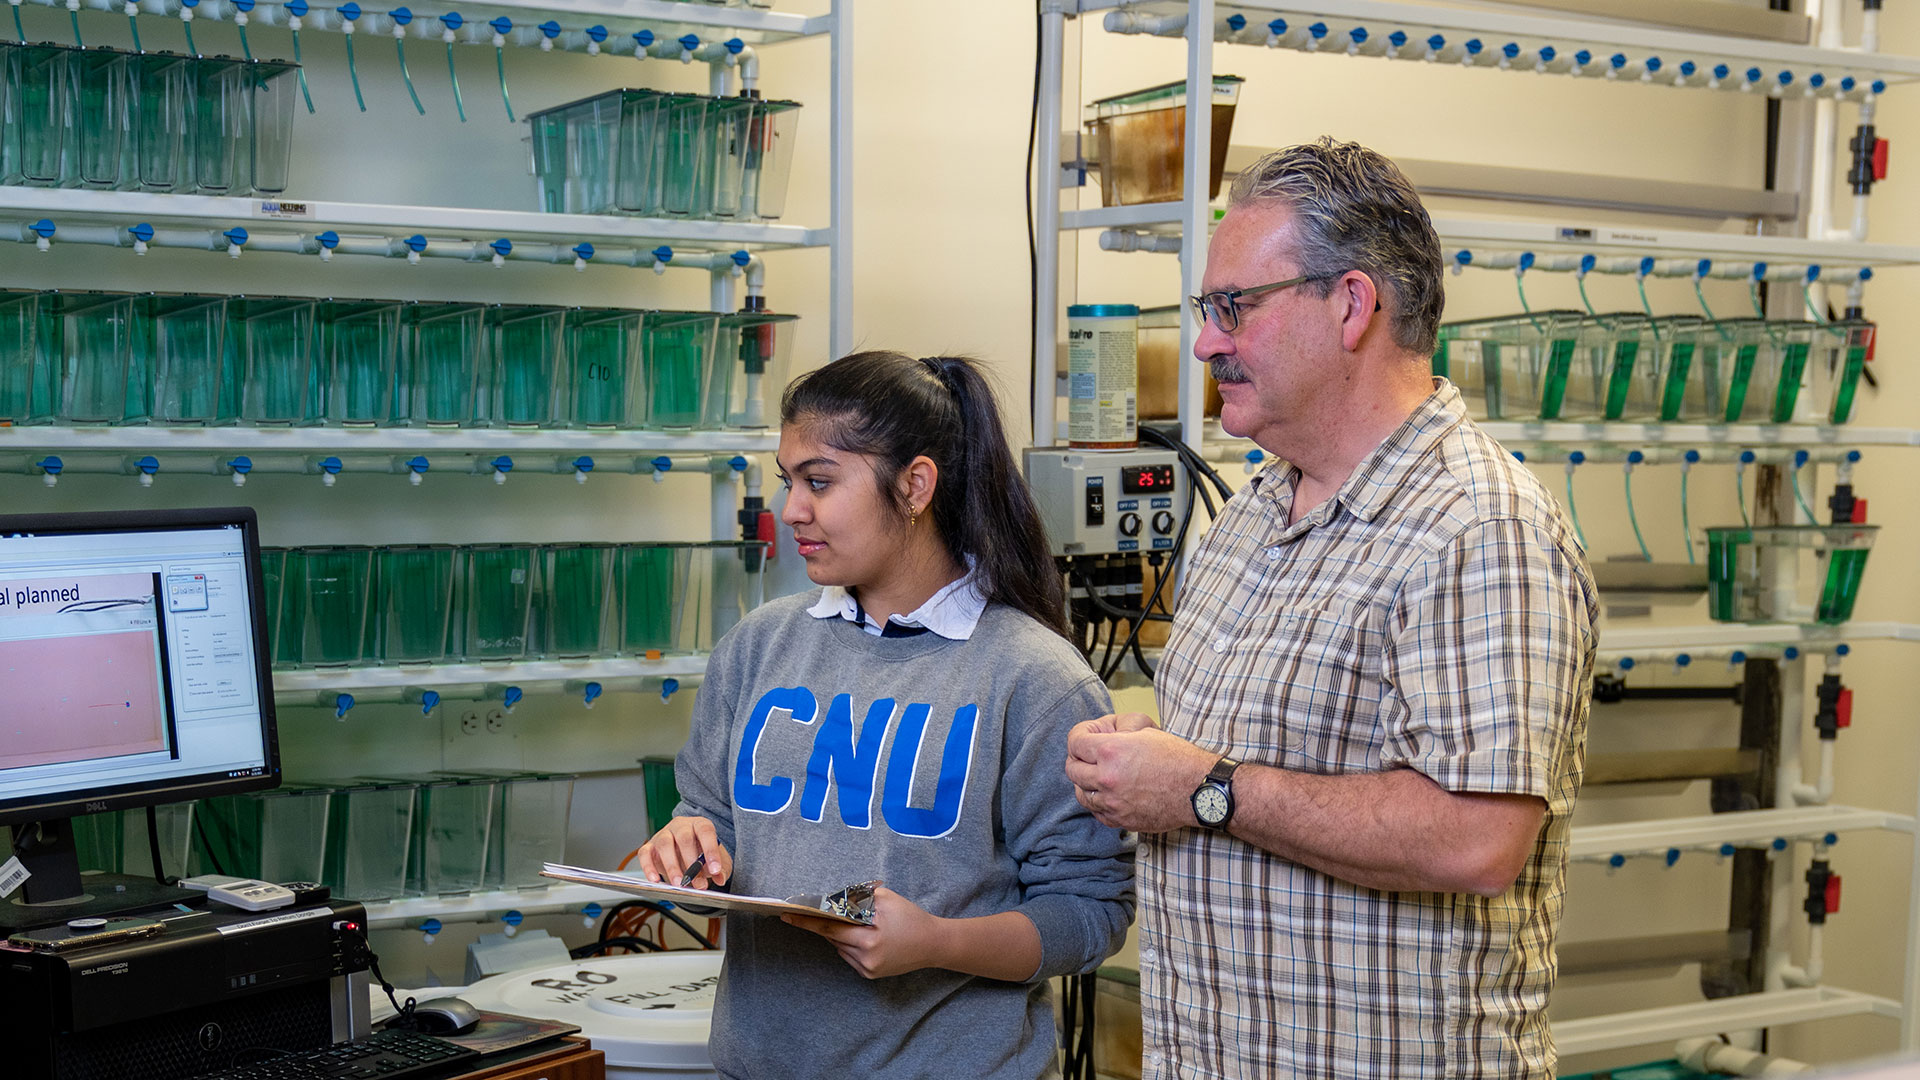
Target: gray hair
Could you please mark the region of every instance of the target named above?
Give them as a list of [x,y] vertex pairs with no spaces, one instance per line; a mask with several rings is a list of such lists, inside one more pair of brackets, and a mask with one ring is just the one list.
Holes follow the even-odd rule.
[[[1382,294],[1382,307],[1390,314],[1393,340],[1398,346],[1424,357],[1434,353],[1444,300],[1442,255],[1437,234],[1411,182],[1387,157],[1354,143],[1339,143],[1326,136],[1317,141],[1270,152],[1236,177],[1229,194],[1229,207],[1268,200],[1282,204],[1293,214],[1298,241],[1296,254],[1301,274],[1337,276],[1353,269],[1368,274]],[[1333,280],[1312,283],[1324,297],[1332,292]]]

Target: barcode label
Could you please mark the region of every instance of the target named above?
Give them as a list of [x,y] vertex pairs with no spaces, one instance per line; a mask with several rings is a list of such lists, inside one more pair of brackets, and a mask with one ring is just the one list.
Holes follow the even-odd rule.
[[31,876],[16,856],[8,859],[6,863],[0,865],[0,898],[7,898],[15,891]]

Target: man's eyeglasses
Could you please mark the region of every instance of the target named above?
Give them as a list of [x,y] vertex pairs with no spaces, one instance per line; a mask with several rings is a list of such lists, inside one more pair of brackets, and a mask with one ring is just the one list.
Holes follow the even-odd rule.
[[[1239,325],[1239,308],[1237,302],[1239,298],[1280,290],[1310,281],[1330,280],[1343,276],[1339,273],[1325,273],[1300,276],[1278,282],[1241,289],[1211,292],[1200,296],[1190,296],[1188,300],[1197,319],[1204,324],[1210,322],[1226,333],[1233,333]],[[1375,311],[1381,311],[1381,304],[1376,300]]]
[[1231,333],[1237,329],[1239,322],[1239,307],[1237,301],[1241,298],[1280,290],[1311,281],[1331,280],[1342,275],[1324,273],[1304,275],[1273,283],[1240,289],[1212,292],[1188,298],[1196,318],[1204,324],[1210,322],[1226,333]]

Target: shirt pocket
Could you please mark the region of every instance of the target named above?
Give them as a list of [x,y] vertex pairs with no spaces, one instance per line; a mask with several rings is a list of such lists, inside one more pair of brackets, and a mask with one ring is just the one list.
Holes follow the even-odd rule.
[[1366,590],[1360,583],[1342,581],[1294,602],[1277,604],[1253,620],[1244,651],[1247,678],[1229,681],[1266,690],[1255,692],[1265,706],[1238,714],[1252,721],[1241,733],[1248,747],[1274,751],[1281,766],[1316,773],[1337,773],[1378,767],[1381,740],[1380,713],[1384,694],[1383,661],[1389,612],[1386,597]]

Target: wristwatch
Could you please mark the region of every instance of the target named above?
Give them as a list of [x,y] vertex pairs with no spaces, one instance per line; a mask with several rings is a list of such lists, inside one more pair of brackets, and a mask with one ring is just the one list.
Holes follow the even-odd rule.
[[1231,784],[1232,775],[1241,763],[1229,757],[1222,756],[1191,796],[1191,803],[1196,817],[1201,825],[1215,829],[1224,829],[1232,818],[1235,807]]

